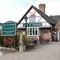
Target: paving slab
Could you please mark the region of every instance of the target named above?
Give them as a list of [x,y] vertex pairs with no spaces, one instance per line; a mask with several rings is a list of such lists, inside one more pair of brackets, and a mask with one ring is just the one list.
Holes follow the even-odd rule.
[[35,48],[25,52],[19,53],[21,52],[10,53],[5,55],[5,54],[1,56],[0,55],[0,60],[60,60],[60,42],[50,42],[49,44],[45,44],[41,45],[40,44],[35,47]]

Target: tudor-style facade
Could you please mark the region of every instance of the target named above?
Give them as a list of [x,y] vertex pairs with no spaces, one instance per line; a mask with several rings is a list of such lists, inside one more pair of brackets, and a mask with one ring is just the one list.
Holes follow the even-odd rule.
[[[50,39],[48,40],[52,41],[52,37],[53,27],[55,24],[54,20],[52,19],[43,12],[41,11],[42,9],[41,10],[36,8],[37,7],[31,6],[28,10],[20,20],[17,24],[18,25],[18,29],[21,30],[23,31],[21,32],[26,32],[26,22],[24,20],[26,19],[23,19],[27,16],[28,17],[27,24],[27,36],[31,36],[29,37],[38,39],[41,37],[44,39]],[[43,5],[44,8],[45,6],[43,3],[41,6]],[[33,12],[30,11],[34,10],[33,11]],[[39,4],[39,6],[40,6],[40,5]],[[43,11],[44,11],[44,10],[43,9]]]

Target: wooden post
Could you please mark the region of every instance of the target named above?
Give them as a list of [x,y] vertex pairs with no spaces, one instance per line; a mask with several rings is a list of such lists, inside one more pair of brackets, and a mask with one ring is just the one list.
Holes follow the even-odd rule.
[[23,34],[21,30],[20,32],[19,43],[19,51],[22,52],[24,51],[23,44],[23,36],[22,38]]

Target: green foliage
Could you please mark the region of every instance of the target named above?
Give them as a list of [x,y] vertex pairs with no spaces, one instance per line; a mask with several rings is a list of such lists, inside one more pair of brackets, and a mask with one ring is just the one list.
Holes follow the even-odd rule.
[[2,31],[0,29],[0,36],[2,36]]
[[[28,45],[30,42],[29,41],[30,39],[31,38],[25,35],[24,36],[22,32],[17,32],[17,37],[18,41],[21,33],[23,36],[22,35],[23,43],[24,45]],[[19,46],[19,43],[18,44]]]
[[0,36],[0,48],[3,44],[3,36]]
[[19,31],[18,33],[17,31],[17,39],[19,39],[20,35]]
[[30,39],[31,38],[25,35],[23,35],[23,39],[24,45],[27,45],[31,42],[29,42]]
[[12,47],[10,48],[16,47],[12,45],[15,45],[16,41],[16,36],[4,36],[3,42],[5,47],[10,47],[8,48]]

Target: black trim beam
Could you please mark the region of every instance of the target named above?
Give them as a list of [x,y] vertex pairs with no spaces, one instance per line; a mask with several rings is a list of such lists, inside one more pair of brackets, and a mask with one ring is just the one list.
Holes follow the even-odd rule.
[[19,21],[17,24],[17,27],[21,22],[24,18],[25,18],[28,13],[33,7],[32,5],[28,10]]

